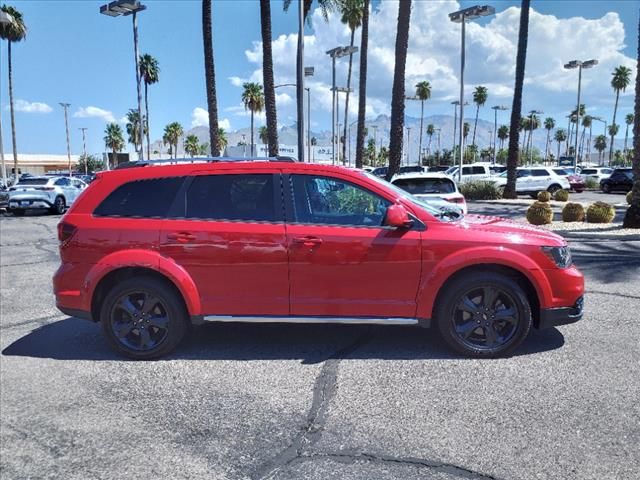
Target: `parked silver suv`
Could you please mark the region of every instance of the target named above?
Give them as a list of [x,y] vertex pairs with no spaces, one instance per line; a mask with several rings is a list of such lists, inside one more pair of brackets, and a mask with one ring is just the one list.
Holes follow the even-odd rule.
[[28,177],[20,179],[19,183],[9,188],[9,211],[16,216],[23,216],[26,210],[35,209],[47,209],[53,213],[62,214],[75,200],[79,195],[87,186],[83,181],[77,178],[58,176],[42,176],[38,177]]

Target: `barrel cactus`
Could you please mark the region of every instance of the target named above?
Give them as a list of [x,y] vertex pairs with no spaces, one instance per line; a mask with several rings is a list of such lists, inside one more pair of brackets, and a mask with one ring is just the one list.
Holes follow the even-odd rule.
[[554,195],[554,199],[557,201],[564,202],[568,201],[569,197],[569,193],[567,190],[561,189],[556,191]]
[[629,205],[631,205],[632,195],[632,191],[629,191],[626,196],[626,200]]
[[565,222],[579,222],[584,221],[585,215],[585,211],[582,205],[578,203],[574,203],[568,202],[564,207],[562,211],[562,220]]
[[551,198],[551,194],[547,191],[541,191],[537,193],[537,198],[539,202],[549,202]]
[[615,216],[615,208],[605,202],[598,201],[588,207],[586,212],[586,216],[587,222],[592,223],[611,223]]
[[552,223],[553,216],[553,212],[548,202],[542,202],[538,201],[533,203],[527,210],[526,215],[528,222],[534,225],[539,225],[548,224]]

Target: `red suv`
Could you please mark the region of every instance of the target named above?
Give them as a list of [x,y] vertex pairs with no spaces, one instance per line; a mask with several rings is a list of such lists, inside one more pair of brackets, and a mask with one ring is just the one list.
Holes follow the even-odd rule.
[[175,349],[192,325],[207,322],[271,322],[373,324],[435,326],[447,344],[465,355],[483,357],[508,355],[523,341],[531,329],[572,323],[582,318],[584,286],[583,275],[573,266],[567,242],[553,233],[498,218],[438,211],[394,186],[366,172],[339,167],[277,161],[212,161],[208,162],[157,166],[150,165],[102,173],[81,195],[58,225],[61,264],[53,280],[58,309],[69,315],[101,322],[107,340],[118,353],[137,359],[160,357]]

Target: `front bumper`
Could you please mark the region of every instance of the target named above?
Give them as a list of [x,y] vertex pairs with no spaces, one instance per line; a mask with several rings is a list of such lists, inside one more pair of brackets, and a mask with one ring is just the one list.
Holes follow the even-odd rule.
[[579,321],[583,317],[584,303],[584,297],[580,297],[572,307],[549,308],[540,310],[540,315],[538,327],[540,329],[569,324]]

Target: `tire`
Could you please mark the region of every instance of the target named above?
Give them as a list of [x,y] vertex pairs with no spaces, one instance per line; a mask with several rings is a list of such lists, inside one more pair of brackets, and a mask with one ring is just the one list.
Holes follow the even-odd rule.
[[25,215],[25,210],[21,209],[14,209],[10,210],[13,215],[17,217],[21,217]]
[[561,189],[561,186],[557,184],[551,184],[547,189],[547,191],[553,195],[556,192]]
[[611,193],[611,188],[609,184],[605,183],[601,185],[601,188],[602,192],[607,193]]
[[173,288],[166,283],[155,278],[142,276],[130,278],[116,285],[108,292],[100,310],[100,319],[103,331],[111,348],[117,353],[132,359],[145,360],[165,356],[174,350],[184,338],[189,326],[188,316],[182,300]]
[[54,201],[54,206],[50,209],[51,213],[60,215],[64,214],[66,207],[66,203],[64,197],[60,196],[57,196]]
[[[476,272],[455,279],[440,298],[436,310],[436,323],[440,334],[449,347],[455,351],[469,357],[482,358],[493,358],[507,356],[519,346],[529,333],[532,323],[531,307],[524,291],[516,280],[502,274]],[[495,298],[485,309],[484,303],[487,296]],[[493,315],[503,317],[496,320]]]
[[585,190],[581,189],[576,189],[574,190],[576,194],[577,192],[578,194],[583,192]]

